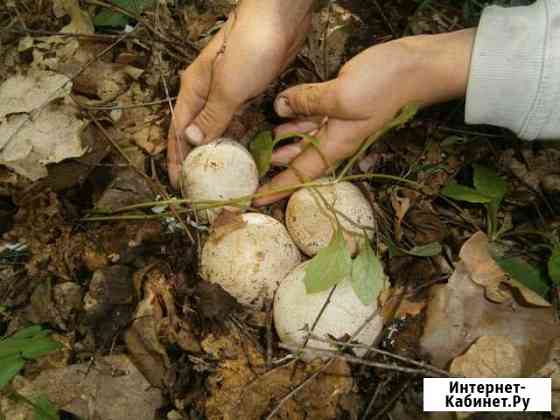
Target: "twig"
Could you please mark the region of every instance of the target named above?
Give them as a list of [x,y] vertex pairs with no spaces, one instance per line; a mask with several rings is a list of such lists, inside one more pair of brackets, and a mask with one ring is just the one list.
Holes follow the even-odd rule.
[[266,366],[269,370],[272,365],[273,347],[272,349],[273,336],[272,332],[273,314],[272,309],[273,311],[273,304],[274,296],[272,300],[267,300],[266,305],[266,341],[267,345],[266,362]]
[[382,388],[383,388],[392,380],[392,376],[387,377],[383,382],[379,382],[376,387],[375,391],[371,398],[361,419],[362,420],[366,420],[370,413],[372,408],[380,393]]
[[347,343],[342,341],[326,339],[314,335],[310,335],[310,340],[316,341],[338,346],[343,345],[347,347],[364,349],[378,354],[393,358],[400,361],[414,365],[426,370],[429,370],[436,374],[443,376],[449,376],[449,373],[447,371],[443,370],[424,362],[417,361],[413,359],[374,347],[359,343]]
[[81,105],[84,109],[96,111],[103,111],[124,110],[138,108],[164,104],[170,101],[174,101],[178,98],[175,96],[164,99],[156,100],[149,102],[137,104],[133,104],[120,106],[97,106]]
[[377,0],[372,0],[382,18],[382,19],[392,34],[394,39],[399,37],[393,26],[391,22],[387,17],[384,12]]
[[373,420],[376,420],[382,417],[393,405],[401,396],[408,387],[410,382],[408,380],[401,388],[401,389],[394,393],[393,397],[390,400],[377,414],[374,418]]
[[[137,168],[126,154],[107,132],[96,117],[90,111],[86,111],[88,115],[106,139],[117,151],[127,163],[129,167],[145,179],[148,184],[153,191],[162,195],[167,197],[167,193],[149,177],[142,171]],[[171,205],[169,209],[181,224],[192,243],[196,243],[190,231],[186,225],[176,212],[177,210]]]
[[332,364],[335,359],[331,359],[315,372],[312,374],[286,395],[284,396],[270,413],[264,420],[270,420],[274,418],[274,417],[285,403],[291,399],[298,392],[311,382],[323,372]]
[[[404,373],[419,375],[424,375],[428,376],[433,375],[433,372],[425,369],[404,367],[392,364],[371,361],[339,352],[335,350],[322,349],[322,348],[307,346],[306,349],[311,351],[319,356],[322,356],[339,359],[352,363],[383,369],[396,371]],[[296,354],[301,353],[299,345],[297,346],[280,343],[279,347],[292,352]],[[449,377],[449,374],[445,375]]]

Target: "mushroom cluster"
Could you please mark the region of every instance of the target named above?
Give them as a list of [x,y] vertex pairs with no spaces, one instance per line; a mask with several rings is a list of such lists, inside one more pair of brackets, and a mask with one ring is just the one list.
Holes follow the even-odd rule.
[[[332,291],[308,294],[304,283],[306,262],[302,262],[302,254],[312,257],[329,244],[337,229],[341,228],[350,252],[355,255],[362,241],[371,239],[376,226],[373,211],[367,199],[357,187],[348,182],[331,183],[326,179],[321,179],[318,186],[299,190],[289,199],[284,224],[269,216],[258,213],[246,213],[232,218],[225,224],[213,229],[203,247],[200,262],[200,274],[203,279],[218,284],[242,304],[261,310],[265,301],[274,298],[274,324],[279,337],[286,344],[299,346],[306,342],[309,335],[307,329],[313,328],[312,348],[331,349],[335,346],[328,339],[350,337],[361,343],[372,344],[379,335],[382,328],[382,316],[375,316],[378,303],[363,304],[354,292],[349,279],[345,279]],[[221,139],[210,144],[194,149],[183,163],[182,174],[183,193],[193,202],[200,221],[218,224],[217,218],[223,208],[233,206],[241,213],[250,205],[250,196],[258,189],[258,175],[257,166],[251,155],[241,144],[229,139]],[[306,352],[306,357],[314,356],[314,352]],[[324,305],[330,295],[329,305]]]

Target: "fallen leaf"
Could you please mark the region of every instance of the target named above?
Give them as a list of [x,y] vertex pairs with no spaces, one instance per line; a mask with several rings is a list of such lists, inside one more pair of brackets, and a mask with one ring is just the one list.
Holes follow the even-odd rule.
[[379,297],[379,302],[382,308],[382,316],[387,324],[395,318],[406,318],[407,316],[414,317],[421,313],[426,306],[427,303],[425,298],[414,301],[410,300],[410,298],[402,287],[392,288],[382,291]]
[[[57,99],[63,98],[70,94],[72,89],[72,82],[67,76],[48,71],[31,71],[25,76],[19,74],[8,79],[0,85],[0,123],[2,123],[2,119],[10,114],[29,113]],[[0,137],[0,149],[5,145],[6,140],[2,141]]]
[[454,359],[450,367],[450,374],[458,376],[462,376],[470,378],[513,378],[521,376],[522,364],[518,353],[515,347],[507,337],[499,336],[483,336],[478,339],[468,350],[465,354]]
[[226,235],[240,229],[244,227],[247,223],[243,218],[241,213],[237,212],[230,211],[226,209],[220,213],[213,223],[211,229],[211,234],[209,239],[215,243],[219,243]]
[[394,223],[395,237],[397,241],[401,241],[402,235],[401,224],[411,206],[411,200],[407,197],[401,197],[394,191],[391,195],[391,203],[394,210],[396,219]]
[[481,336],[503,336],[508,338],[517,349],[524,364],[522,374],[527,374],[529,364],[537,363],[552,340],[560,336],[560,326],[556,321],[552,308],[522,306],[515,300],[500,303],[492,302],[485,298],[485,289],[472,281],[470,272],[462,261],[455,265],[455,271],[446,285],[437,285],[431,287],[424,332],[420,342],[421,349],[432,357],[433,364],[445,368],[451,360],[463,353]]
[[537,294],[509,277],[497,264],[490,254],[488,237],[483,232],[476,232],[469,240],[464,243],[459,255],[470,274],[471,279],[477,284],[484,287],[487,299],[499,303],[509,301],[514,298],[510,288],[518,289],[526,301],[533,305],[547,307],[551,304]]
[[81,156],[87,151],[83,148],[81,136],[83,130],[88,124],[76,117],[74,108],[67,106],[50,104],[41,111],[33,120],[27,114],[19,114],[10,116],[0,124],[0,163],[8,167],[23,176],[35,181],[48,175],[46,164],[57,163],[69,158],[76,158]]
[[[133,420],[151,420],[156,417],[156,412],[163,404],[163,399],[160,390],[151,386],[126,355],[117,355],[105,357],[96,357],[91,363],[77,364],[63,368],[43,370],[33,381],[20,380],[17,387],[17,392],[29,399],[34,399],[41,395],[45,396],[58,408],[82,418]],[[32,410],[27,404],[15,403],[4,397],[0,402],[0,411],[9,419],[27,419],[32,418]]]

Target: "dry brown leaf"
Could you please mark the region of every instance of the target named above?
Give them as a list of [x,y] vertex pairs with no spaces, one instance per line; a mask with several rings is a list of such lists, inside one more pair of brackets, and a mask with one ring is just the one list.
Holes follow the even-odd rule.
[[536,306],[549,307],[550,303],[545,300],[537,294],[509,277],[496,263],[490,254],[488,237],[483,232],[476,232],[468,241],[464,243],[459,255],[469,273],[472,280],[477,284],[485,288],[487,298],[492,301],[500,303],[511,300],[513,297],[512,291],[503,284],[506,284],[519,290],[526,302]]
[[391,194],[391,203],[394,210],[396,219],[394,223],[395,237],[397,241],[401,241],[402,235],[401,224],[411,206],[411,200],[407,197],[402,197],[398,195],[398,191],[396,191]]
[[406,291],[401,287],[393,288],[387,289],[381,292],[378,299],[380,304],[382,307],[382,314],[386,323],[390,322],[393,318],[404,318],[408,316],[413,317],[421,313],[426,306],[427,302],[424,298],[418,301],[411,301],[406,295]]
[[469,349],[465,354],[454,359],[450,367],[450,374],[472,378],[511,378],[521,376],[522,365],[518,351],[512,343],[507,337],[499,336],[483,336],[478,339]]
[[[160,390],[151,386],[125,354],[105,357],[96,356],[91,363],[78,364],[58,369],[44,369],[32,382],[21,378],[14,379],[14,386],[21,395],[32,400],[41,395],[47,397],[57,408],[73,414],[79,418],[90,419],[149,420],[156,418],[156,412],[164,403]],[[36,418],[30,405],[12,401],[8,398],[1,398],[0,403],[0,410],[7,419],[20,420]]]
[[8,117],[2,124],[0,121],[0,163],[8,167],[23,176],[35,181],[48,175],[46,164],[57,163],[69,158],[81,157],[86,152],[82,143],[82,133],[87,123],[77,118],[74,108],[50,104],[32,120],[25,114],[19,114]]
[[[48,71],[31,71],[26,76],[20,75],[13,76],[0,85],[0,123],[2,123],[2,119],[10,114],[29,113],[52,101],[65,97],[71,93],[72,87],[72,82],[67,76]],[[4,147],[4,142],[0,139],[0,148]]]
[[239,212],[234,212],[224,209],[217,218],[212,225],[210,240],[216,243],[220,242],[225,236],[231,233],[244,227],[247,223]]
[[430,355],[434,364],[440,367],[446,367],[450,361],[467,350],[474,341],[483,336],[503,336],[508,338],[518,350],[524,365],[523,374],[529,373],[542,364],[544,355],[543,349],[547,349],[553,339],[560,336],[560,325],[556,322],[553,308],[529,307],[523,306],[514,300],[508,302],[496,303],[484,298],[484,289],[473,282],[463,262],[458,262],[453,274],[446,285],[439,285],[431,287],[424,331],[420,344],[423,351]]

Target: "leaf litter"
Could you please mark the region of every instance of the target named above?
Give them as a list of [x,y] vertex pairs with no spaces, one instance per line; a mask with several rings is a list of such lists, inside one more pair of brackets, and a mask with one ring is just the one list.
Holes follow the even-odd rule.
[[[217,285],[200,281],[197,275],[197,248],[180,232],[170,233],[159,220],[143,219],[154,214],[138,209],[125,213],[138,221],[116,220],[105,223],[85,223],[81,220],[96,208],[114,211],[125,206],[162,199],[150,188],[167,184],[164,152],[170,108],[161,82],[164,78],[172,95],[178,91],[178,71],[188,64],[154,41],[159,35],[204,47],[235,6],[232,0],[176,7],[160,2],[156,8],[130,8],[154,25],[155,35],[141,23],[109,9],[82,5],[76,0],[37,2],[34,16],[22,14],[29,27],[87,37],[23,34],[7,45],[6,70],[0,72],[0,160],[13,171],[0,178],[0,218],[6,210],[13,219],[3,240],[23,244],[25,251],[0,251],[0,333],[7,336],[36,323],[47,324],[59,332],[51,337],[64,347],[25,365],[9,385],[48,413],[61,409],[88,418],[154,418],[156,411],[168,418],[265,418],[273,412],[286,419],[360,418],[367,412],[379,415],[406,405],[413,413],[419,397],[416,385],[420,378],[360,364],[360,360],[395,363],[390,355],[372,354],[349,363],[345,358],[360,351],[332,351],[335,358],[326,370],[323,362],[294,362],[296,355],[280,348],[267,312],[246,309]],[[558,150],[506,142],[492,150],[486,137],[454,132],[452,138],[423,117],[464,129],[450,114],[427,111],[407,126],[387,135],[387,141],[375,143],[356,165],[364,172],[374,172],[421,183],[424,190],[411,190],[396,182],[355,182],[370,200],[379,225],[373,243],[365,242],[353,260],[340,236],[335,234],[329,251],[318,256],[308,284],[321,291],[348,275],[357,296],[365,303],[378,297],[386,326],[381,348],[467,376],[540,376],[553,378],[553,409],[559,413],[558,326],[552,299],[558,279],[558,246],[553,237],[526,247],[514,231],[485,229],[490,235],[482,234],[491,211],[498,228],[519,220],[519,192],[536,199],[546,227],[557,199]],[[228,132],[254,149],[263,179],[268,178],[271,142],[269,109],[276,91],[298,82],[316,82],[335,73],[350,51],[393,36],[386,22],[403,32],[409,24],[413,32],[437,32],[448,28],[445,18],[431,16],[425,10],[413,15],[396,5],[384,5],[385,17],[358,1],[336,1],[314,17],[314,32],[296,62],[281,77],[281,81],[236,116]],[[135,32],[103,56],[97,56],[121,35],[93,26],[102,11],[108,23],[128,24]],[[1,399],[2,410],[25,419],[34,415],[28,405]],[[238,215],[223,213],[223,222],[212,228],[223,232],[240,227]],[[527,273],[541,262],[533,276],[547,282],[547,291],[532,289]],[[149,184],[128,166],[122,154],[153,180]],[[354,46],[355,31],[368,33],[368,44]],[[83,116],[95,115],[112,142]],[[539,230],[543,225],[522,215],[523,227]],[[189,220],[202,242],[208,233]],[[77,393],[73,403],[62,390],[62,385]],[[282,218],[283,203],[267,210]],[[444,193],[456,200],[454,208],[440,198]],[[256,143],[249,140],[256,132],[268,133]],[[500,159],[488,159],[491,153],[500,153]],[[456,10],[442,6],[443,14]]]

